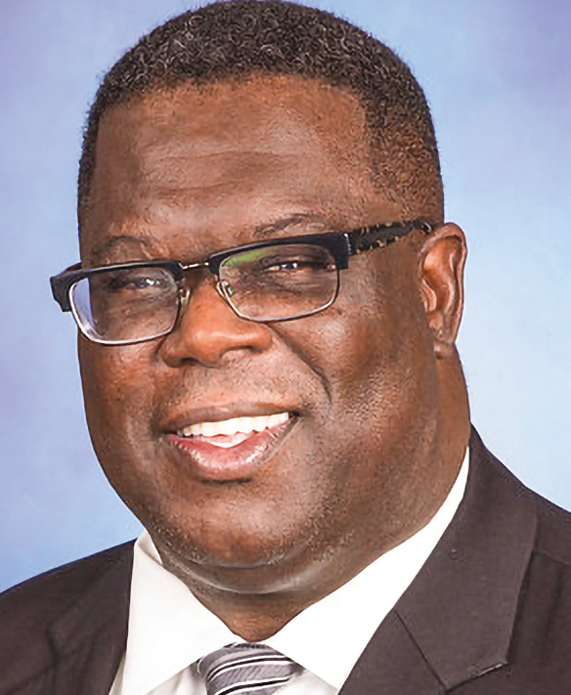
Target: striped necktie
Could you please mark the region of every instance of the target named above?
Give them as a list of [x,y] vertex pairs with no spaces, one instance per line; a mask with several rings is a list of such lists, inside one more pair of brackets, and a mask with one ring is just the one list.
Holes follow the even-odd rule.
[[257,643],[240,643],[226,646],[203,657],[198,663],[198,671],[205,681],[208,695],[268,695],[274,692],[300,670],[300,666],[287,657],[268,646]]

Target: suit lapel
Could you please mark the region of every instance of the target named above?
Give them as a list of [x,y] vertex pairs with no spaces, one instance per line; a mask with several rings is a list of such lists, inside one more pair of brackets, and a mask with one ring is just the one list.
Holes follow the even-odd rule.
[[485,449],[477,434],[473,432],[471,440],[470,471],[465,496],[454,519],[412,584],[376,632],[341,691],[340,695],[370,695],[377,692],[383,695],[427,695],[446,692],[464,682],[508,664],[508,651],[513,629],[518,600],[534,542],[536,523],[535,508],[527,490],[496,460]]
[[50,632],[55,657],[53,671],[48,675],[52,685],[49,691],[63,695],[108,695],[111,686],[125,648],[132,563],[132,546],[129,546],[119,559],[109,566],[75,603],[52,624]]
[[396,613],[392,610],[382,623],[341,689],[339,695],[428,695],[440,695],[444,692],[441,683],[423,657],[415,642]]

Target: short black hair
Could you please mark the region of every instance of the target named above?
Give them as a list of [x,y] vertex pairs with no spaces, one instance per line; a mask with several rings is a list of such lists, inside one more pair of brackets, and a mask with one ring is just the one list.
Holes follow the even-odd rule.
[[359,28],[327,12],[280,0],[232,0],[228,2],[216,2],[173,18],[146,35],[113,66],[100,85],[86,122],[78,181],[78,214],[80,226],[88,199],[95,163],[96,142],[101,119],[108,110],[137,96],[186,84],[201,86],[226,80],[247,79],[255,75],[295,75],[319,80],[326,84],[351,91],[363,105],[371,137],[372,173],[394,197],[411,205],[434,222],[443,221],[443,195],[439,159],[431,116],[423,91],[405,63],[385,45]]

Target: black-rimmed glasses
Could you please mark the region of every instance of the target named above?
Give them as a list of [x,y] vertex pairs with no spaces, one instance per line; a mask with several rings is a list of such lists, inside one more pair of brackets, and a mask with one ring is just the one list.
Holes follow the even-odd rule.
[[50,279],[53,295],[63,311],[71,311],[80,329],[90,339],[101,344],[120,345],[142,342],[168,334],[176,326],[182,307],[188,302],[194,288],[201,278],[200,271],[209,270],[217,279],[216,290],[239,317],[256,322],[270,322],[297,319],[318,313],[332,305],[339,293],[339,271],[348,268],[348,257],[375,248],[382,248],[418,228],[428,233],[433,229],[429,223],[419,220],[407,222],[370,226],[349,231],[306,235],[275,239],[233,248],[213,254],[203,262],[185,264],[172,260],[130,262],[87,269],[75,266]]

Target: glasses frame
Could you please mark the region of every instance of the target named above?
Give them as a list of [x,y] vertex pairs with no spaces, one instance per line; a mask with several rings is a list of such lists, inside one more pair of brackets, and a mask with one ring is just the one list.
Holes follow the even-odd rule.
[[[330,302],[315,310],[284,318],[249,317],[242,314],[233,304],[230,296],[220,278],[220,266],[228,258],[239,253],[274,246],[293,244],[306,244],[322,246],[328,250],[334,259],[337,273],[348,268],[349,257],[378,248],[383,248],[407,235],[414,230],[422,230],[426,235],[433,231],[434,227],[429,221],[417,220],[367,226],[346,231],[276,238],[234,247],[212,254],[203,261],[187,264],[174,260],[148,260],[105,265],[93,268],[82,268],[80,263],[73,265],[61,273],[49,279],[53,296],[63,312],[71,312],[81,332],[91,341],[107,345],[123,345],[144,342],[169,334],[177,325],[181,309],[191,296],[183,286],[185,274],[191,270],[208,269],[217,279],[217,291],[230,307],[239,317],[259,323],[286,321],[313,315],[326,309],[334,303],[338,295],[340,283],[338,278],[336,291]],[[138,268],[160,268],[170,272],[179,288],[178,307],[172,327],[153,336],[132,340],[111,341],[97,338],[87,332],[78,315],[71,299],[71,291],[74,285],[84,279],[108,271]]]

